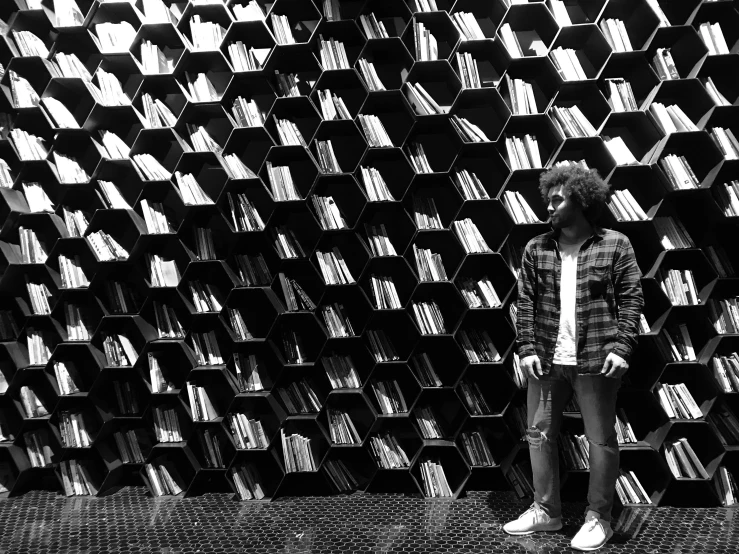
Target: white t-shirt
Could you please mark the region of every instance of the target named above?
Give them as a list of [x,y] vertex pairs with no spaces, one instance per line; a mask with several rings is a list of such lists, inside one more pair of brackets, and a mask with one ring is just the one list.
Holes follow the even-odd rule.
[[585,240],[576,244],[563,244],[560,240],[559,247],[561,258],[560,301],[560,317],[558,337],[555,347],[553,363],[565,365],[576,365],[576,343],[577,339],[576,320],[576,295],[577,261],[579,249]]

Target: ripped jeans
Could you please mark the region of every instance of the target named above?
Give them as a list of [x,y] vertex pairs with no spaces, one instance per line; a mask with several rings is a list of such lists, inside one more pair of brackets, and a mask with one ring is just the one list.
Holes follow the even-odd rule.
[[581,408],[585,434],[589,442],[589,457],[590,473],[587,499],[588,503],[587,511],[597,512],[602,520],[610,521],[619,469],[619,450],[615,428],[616,397],[622,380],[598,375],[577,375],[577,366],[566,366],[554,364],[549,374],[536,379],[529,377],[527,399],[529,427],[536,426],[544,435],[539,441],[529,440],[529,446],[535,494],[535,503],[551,517],[561,517],[558,446],[557,438],[561,427],[563,410],[573,392]]

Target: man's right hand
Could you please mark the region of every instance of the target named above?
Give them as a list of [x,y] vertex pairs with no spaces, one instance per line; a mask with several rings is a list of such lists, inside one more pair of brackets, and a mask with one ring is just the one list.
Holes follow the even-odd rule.
[[527,356],[520,360],[521,365],[525,374],[527,374],[533,378],[538,380],[539,376],[543,376],[543,372],[540,360],[537,354]]

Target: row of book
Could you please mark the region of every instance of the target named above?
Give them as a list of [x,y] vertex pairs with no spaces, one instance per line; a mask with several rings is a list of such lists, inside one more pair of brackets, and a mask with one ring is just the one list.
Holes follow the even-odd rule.
[[735,351],[727,355],[716,354],[711,359],[712,370],[716,381],[719,385],[724,393],[732,393],[739,392],[739,354]]
[[665,457],[669,467],[673,475],[676,479],[694,479],[698,478],[709,479],[708,473],[699,458],[686,438],[682,437],[674,440],[666,440],[663,446]]
[[739,298],[728,298],[726,299],[709,299],[707,303],[711,321],[719,334],[732,334],[739,333]]
[[655,343],[662,357],[666,361],[672,361],[676,362],[685,361],[696,361],[696,356],[695,349],[693,345],[687,325],[684,323],[680,323],[675,326],[663,328],[655,338]]
[[696,305],[700,303],[697,292],[697,288],[692,269],[681,270],[677,269],[665,269],[661,268],[657,270],[656,277],[662,289],[674,305]]
[[703,417],[703,413],[695,401],[690,391],[684,383],[670,384],[658,383],[654,386],[661,406],[670,419],[699,419]]

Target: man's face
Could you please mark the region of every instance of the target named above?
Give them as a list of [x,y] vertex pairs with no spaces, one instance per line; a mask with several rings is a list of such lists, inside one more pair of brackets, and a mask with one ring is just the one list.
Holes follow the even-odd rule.
[[549,202],[547,208],[551,218],[551,224],[554,229],[559,229],[573,225],[576,221],[576,217],[579,207],[572,202],[571,198],[565,191],[563,186],[559,185],[551,188],[548,193]]

